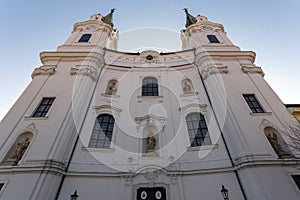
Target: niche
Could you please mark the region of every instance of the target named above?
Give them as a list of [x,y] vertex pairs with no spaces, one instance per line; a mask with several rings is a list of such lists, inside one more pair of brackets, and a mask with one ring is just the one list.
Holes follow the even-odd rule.
[[11,148],[10,149],[3,162],[2,161],[2,165],[9,166],[13,166],[17,165],[22,158],[28,147],[33,137],[33,133],[29,132],[27,132],[18,136],[18,137]]

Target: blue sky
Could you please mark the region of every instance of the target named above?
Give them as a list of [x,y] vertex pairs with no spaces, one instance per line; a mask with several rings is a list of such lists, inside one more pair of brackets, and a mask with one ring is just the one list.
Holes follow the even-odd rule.
[[[300,28],[299,24],[300,16],[300,0],[294,0],[279,1],[273,0],[254,0],[250,1],[236,0],[155,0],[148,1],[138,0],[87,0],[75,0],[71,1],[55,0],[50,1],[42,0],[0,0],[0,22],[1,32],[0,42],[1,46],[0,51],[1,67],[0,92],[1,96],[0,105],[0,120],[4,116],[29,83],[33,69],[40,66],[39,53],[45,51],[55,51],[57,46],[63,44],[70,34],[75,23],[88,20],[92,14],[99,13],[106,15],[112,7],[117,9],[114,15],[115,28],[120,30],[120,46],[133,32],[148,42],[139,44],[156,47],[163,44],[161,48],[173,51],[180,50],[180,45],[179,31],[184,28],[185,16],[182,8],[188,7],[191,14],[196,15],[200,14],[207,16],[210,21],[223,24],[230,39],[243,50],[251,50],[257,53],[256,65],[261,66],[266,74],[265,78],[284,103],[300,103],[300,93],[298,87],[300,83],[300,37]],[[155,37],[161,37],[160,31],[169,32],[172,36],[165,39],[169,39],[162,44],[148,43],[155,41]],[[158,34],[148,34],[141,30],[150,26],[152,30],[157,30]],[[124,46],[122,50],[130,50],[133,48]]]

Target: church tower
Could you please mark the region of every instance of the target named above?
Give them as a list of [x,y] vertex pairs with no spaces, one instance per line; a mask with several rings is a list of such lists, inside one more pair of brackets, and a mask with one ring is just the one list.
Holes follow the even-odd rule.
[[40,57],[43,65],[35,69],[32,74],[32,81],[9,112],[2,121],[0,126],[1,134],[0,156],[2,161],[1,166],[1,180],[4,180],[4,185],[2,189],[5,190],[1,195],[1,199],[55,199],[61,183],[85,116],[84,115],[91,101],[92,96],[96,86],[98,77],[104,65],[104,52],[103,48],[118,31],[113,29],[112,19],[113,9],[111,13],[104,17],[99,14],[93,15],[90,20],[78,23],[74,25],[74,29],[71,35],[63,45],[58,47],[57,51],[53,52],[41,52]]
[[171,200],[204,199],[220,199],[229,191],[229,199],[258,200],[300,199],[300,194],[296,184],[300,185],[299,152],[290,146],[290,139],[286,125],[295,122],[291,114],[264,79],[264,74],[261,68],[255,65],[255,53],[250,51],[241,51],[227,36],[223,25],[211,22],[204,16],[192,16],[186,8],[186,28],[181,31],[182,51],[164,53],[151,50],[135,53],[121,52],[117,51],[118,31],[112,22],[114,8],[105,17],[100,14],[92,15],[89,21],[76,23],[70,37],[53,52],[41,52],[40,57],[43,65],[35,69],[32,74],[32,81],[0,124],[0,199],[47,199],[51,200],[80,199]]

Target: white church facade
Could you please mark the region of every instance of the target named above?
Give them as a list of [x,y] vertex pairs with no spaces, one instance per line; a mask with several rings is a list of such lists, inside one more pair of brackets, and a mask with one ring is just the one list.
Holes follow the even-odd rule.
[[[53,52],[42,52],[40,56],[42,65],[33,71],[31,82],[0,124],[0,199],[7,200],[19,199],[58,200],[74,199],[85,200],[99,199],[114,200],[120,199],[125,200],[159,199],[164,200],[220,199],[241,200],[300,200],[300,169],[299,150],[290,144],[291,139],[285,125],[297,123],[290,112],[264,79],[264,71],[254,64],[256,53],[249,51],[242,51],[227,37],[223,25],[211,22],[204,16],[193,16],[185,9],[187,19],[186,28],[180,32],[182,43],[182,51],[164,53],[151,50],[134,53],[117,51],[119,33],[112,23],[113,10],[108,15],[94,14],[88,21],[76,23],[70,37]],[[222,198],[221,186],[228,191],[229,197]]]

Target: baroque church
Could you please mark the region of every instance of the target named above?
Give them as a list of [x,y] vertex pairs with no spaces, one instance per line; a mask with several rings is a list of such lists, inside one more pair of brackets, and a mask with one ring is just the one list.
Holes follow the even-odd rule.
[[263,70],[254,64],[256,54],[251,51],[243,51],[228,38],[223,25],[209,21],[205,16],[194,16],[185,9],[186,19],[185,29],[181,30],[182,50],[175,52],[159,52],[152,49],[134,53],[118,51],[119,33],[112,22],[114,9],[107,15],[95,14],[87,21],[76,23],[69,37],[56,51],[40,53],[40,58],[43,65],[33,70],[31,82],[2,121],[0,125],[0,200],[34,199],[43,200],[90,200],[95,199],[118,200],[192,200],[196,199],[211,200],[295,200],[300,199],[300,170],[299,149],[293,143],[290,133],[299,118],[292,117],[300,112],[299,105],[285,106],[265,80]]

